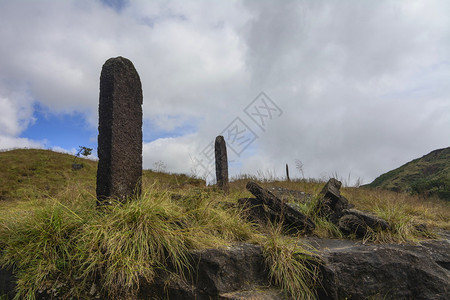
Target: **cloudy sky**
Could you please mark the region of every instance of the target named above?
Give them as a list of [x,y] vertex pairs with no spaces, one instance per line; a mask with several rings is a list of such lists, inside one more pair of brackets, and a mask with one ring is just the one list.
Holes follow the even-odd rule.
[[[97,149],[99,78],[102,65],[110,57],[124,56],[132,61],[141,77],[144,95],[144,168],[164,167],[168,171],[204,175],[210,170],[211,142],[221,133],[227,141],[232,175],[246,173],[283,176],[286,162],[291,168],[291,177],[327,178],[333,175],[353,181],[358,178],[367,184],[379,175],[437,148],[450,147],[450,1],[379,1],[255,1],[125,1],[121,0],[33,1],[0,1],[0,149],[19,147],[42,148],[73,152],[81,145]],[[295,168],[295,161],[302,161],[303,174]]]

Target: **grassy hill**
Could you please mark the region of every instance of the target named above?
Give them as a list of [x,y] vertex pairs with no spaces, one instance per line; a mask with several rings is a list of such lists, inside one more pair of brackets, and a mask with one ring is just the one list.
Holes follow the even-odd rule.
[[[94,195],[95,193],[97,162],[67,154],[39,149],[15,149],[15,150],[0,152],[0,200],[35,199],[54,197],[56,198],[68,189],[77,189]],[[173,174],[159,173],[148,170],[143,170],[143,179],[146,184],[152,184],[157,180],[167,188],[178,187],[188,184],[195,185],[204,184],[203,180],[192,178],[183,174]],[[71,169],[73,163],[82,164],[83,168],[76,170]]]
[[[53,290],[64,298],[92,299],[91,290],[94,282],[103,288],[105,299],[134,299],[141,278],[151,283],[159,271],[163,270],[175,276],[182,276],[185,270],[190,268],[187,253],[193,249],[225,247],[237,243],[257,243],[263,247],[268,268],[275,283],[289,294],[297,295],[299,299],[315,299],[316,273],[302,266],[311,265],[309,259],[316,259],[299,240],[303,235],[286,235],[277,223],[257,224],[248,220],[244,209],[238,205],[238,199],[252,196],[244,187],[248,180],[255,180],[265,188],[278,187],[303,191],[313,196],[307,202],[286,199],[316,223],[313,235],[320,238],[356,238],[342,234],[338,227],[320,216],[315,208],[318,194],[325,183],[317,180],[284,181],[273,178],[266,180],[249,175],[241,176],[230,183],[230,193],[225,195],[213,186],[206,186],[203,180],[180,174],[173,174],[143,170],[143,192],[140,198],[118,205],[112,205],[102,212],[96,209],[95,189],[97,162],[76,158],[76,163],[83,163],[84,169],[72,170],[75,156],[44,150],[19,149],[0,153],[0,268],[13,268],[17,278],[17,299],[33,299],[38,290]],[[436,199],[428,200],[407,194],[377,189],[363,189],[347,187],[340,191],[359,210],[368,211],[387,221],[391,228],[386,231],[368,233],[363,240],[379,243],[403,243],[434,237],[439,230],[450,230],[450,202]]]
[[400,192],[398,191],[427,196],[436,196],[445,200],[450,200],[450,147],[447,148],[435,150],[420,158],[411,161],[398,168],[381,175],[371,183],[364,186],[375,188],[380,188]]

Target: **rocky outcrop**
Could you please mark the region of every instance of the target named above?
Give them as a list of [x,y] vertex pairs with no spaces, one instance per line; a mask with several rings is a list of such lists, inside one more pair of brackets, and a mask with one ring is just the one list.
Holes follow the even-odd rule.
[[254,182],[249,181],[246,186],[247,190],[251,192],[255,196],[259,203],[265,204],[262,206],[267,212],[268,217],[271,218],[275,217],[282,222],[285,228],[292,232],[299,232],[303,231],[307,233],[314,231],[315,226],[314,222],[298,210],[295,204],[284,202],[268,190],[263,188]]
[[[416,245],[394,245],[364,244],[349,240],[338,240],[307,238],[306,241],[316,248],[316,253],[323,259],[320,268],[321,287],[318,291],[318,298],[322,300],[357,299],[450,299],[450,244],[448,240],[429,240]],[[264,300],[287,299],[281,291],[270,285],[268,271],[265,266],[262,246],[250,244],[242,244],[222,249],[212,249],[191,251],[193,272],[184,279],[172,275],[162,274],[157,281],[151,284],[142,282],[138,299],[169,299],[173,300],[184,299],[245,299]],[[12,273],[0,271],[0,295],[7,292],[11,297],[14,285]]]
[[[248,296],[252,299],[280,299],[281,291],[267,288],[269,284],[268,279],[268,271],[265,264],[261,246],[250,244],[242,244],[220,249],[215,249],[195,250],[190,253],[193,269],[192,274],[186,274],[186,279],[175,278],[170,278],[170,275],[164,273],[153,285],[141,287],[141,299],[148,299],[148,295],[163,295],[170,300],[198,299],[251,299],[246,297]],[[254,298],[256,294],[260,297]]]
[[360,211],[352,208],[354,206],[343,196],[340,193],[341,182],[333,178],[331,178],[325,185],[320,193],[316,208],[318,214],[338,226],[341,231],[346,234],[354,234],[358,237],[364,237],[368,231],[377,231],[390,229],[389,224],[384,220],[369,213]]
[[[318,291],[318,299],[324,300],[357,299],[432,299],[450,299],[450,254],[448,250],[450,245],[447,240],[434,240],[426,241],[416,245],[393,245],[365,244],[349,240],[338,240],[307,238],[308,242],[317,248],[316,253],[323,259],[320,267],[321,287]],[[198,279],[190,285],[185,284],[183,289],[180,283],[165,288],[169,299],[244,299],[289,299],[279,290],[274,287],[267,289],[270,284],[264,264],[261,246],[245,244],[223,249],[216,249],[197,251],[193,253],[198,264],[198,271],[194,271],[194,278]]]
[[320,251],[325,264],[321,265],[322,283],[322,288],[319,292],[319,299],[366,299],[372,297],[376,299],[450,299],[450,272],[448,268],[450,260],[449,241],[430,241],[417,245],[354,245],[346,247],[332,248]]

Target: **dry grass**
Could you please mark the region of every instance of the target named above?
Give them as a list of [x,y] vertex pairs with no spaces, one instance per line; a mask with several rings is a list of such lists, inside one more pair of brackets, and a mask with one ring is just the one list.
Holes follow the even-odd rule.
[[[60,296],[87,297],[94,283],[101,288],[100,294],[105,297],[133,297],[139,289],[140,280],[152,281],[159,270],[163,269],[179,276],[189,273],[189,250],[211,247],[220,247],[242,241],[259,243],[263,246],[267,265],[274,283],[282,288],[292,297],[299,294],[298,299],[314,299],[315,295],[317,257],[310,252],[307,246],[298,244],[299,237],[285,236],[278,225],[259,226],[245,221],[236,199],[253,196],[244,188],[249,179],[258,181],[263,187],[277,186],[317,195],[325,183],[317,180],[282,181],[263,173],[264,178],[243,175],[231,182],[229,195],[225,195],[214,187],[205,187],[204,181],[184,175],[149,171],[144,171],[142,197],[121,205],[113,205],[103,214],[95,209],[95,162],[82,160],[88,166],[78,171],[71,170],[72,156],[41,150],[32,151],[37,157],[27,157],[25,149],[14,153],[0,153],[7,161],[11,159],[7,169],[9,173],[0,173],[0,178],[8,178],[7,185],[3,185],[0,193],[5,201],[0,201],[0,262],[2,266],[15,266],[19,278],[17,298],[34,299],[38,290],[52,290]],[[412,242],[436,236],[433,232],[439,229],[450,230],[450,202],[434,199],[426,199],[393,192],[356,188],[342,188],[341,192],[358,209],[371,212],[388,221],[392,230],[367,234],[366,240],[382,243],[393,242],[399,243]],[[299,204],[301,210],[316,223],[315,235],[325,238],[344,238],[342,233],[335,225],[316,215],[315,204],[318,198],[313,196],[311,200]],[[418,226],[424,224],[428,229]]]

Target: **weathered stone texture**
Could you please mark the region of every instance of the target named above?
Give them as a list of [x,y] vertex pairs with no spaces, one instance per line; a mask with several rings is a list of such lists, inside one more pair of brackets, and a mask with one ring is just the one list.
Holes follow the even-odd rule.
[[99,161],[97,175],[97,198],[100,204],[108,198],[113,198],[123,201],[130,197],[140,194],[142,171],[142,107],[143,99],[142,88],[139,76],[131,61],[122,57],[108,59],[103,66],[100,79],[99,127],[98,146],[98,153]]
[[340,217],[343,216],[343,210],[351,207],[347,199],[340,194],[341,182],[333,178],[331,178],[323,188],[319,195],[319,200],[317,205],[317,209],[320,215],[324,216],[330,221],[335,224],[337,224]]
[[283,201],[273,194],[268,190],[261,187],[255,182],[249,181],[246,186],[246,189],[252,193],[257,199],[266,205],[269,218],[273,218],[274,215],[277,216],[278,221],[282,221],[283,225],[291,231],[293,232],[298,231],[304,231],[308,233],[313,231],[315,227],[315,223],[309,218],[299,211],[299,210],[294,203],[287,203]]
[[215,156],[216,176],[217,186],[221,189],[226,193],[230,192],[229,191],[228,168],[227,155],[226,144],[223,136],[217,136],[215,140]]

